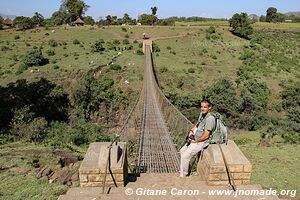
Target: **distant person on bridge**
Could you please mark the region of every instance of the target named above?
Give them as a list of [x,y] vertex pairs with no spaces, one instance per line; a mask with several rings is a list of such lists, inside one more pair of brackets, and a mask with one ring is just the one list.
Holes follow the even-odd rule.
[[212,106],[210,101],[206,99],[203,99],[200,103],[201,108],[201,112],[199,117],[198,122],[189,132],[188,138],[192,138],[180,149],[181,158],[180,171],[180,177],[184,177],[188,175],[189,173],[189,165],[190,159],[208,145],[209,138],[211,133],[215,126],[215,120],[214,116],[210,113]]

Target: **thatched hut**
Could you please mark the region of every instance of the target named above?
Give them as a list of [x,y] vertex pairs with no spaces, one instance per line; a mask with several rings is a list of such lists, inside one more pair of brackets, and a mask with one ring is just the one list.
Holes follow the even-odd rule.
[[13,21],[11,19],[7,18],[3,21],[3,25],[7,28],[8,28],[12,27]]
[[84,26],[84,22],[79,16],[76,21],[72,22],[77,26]]

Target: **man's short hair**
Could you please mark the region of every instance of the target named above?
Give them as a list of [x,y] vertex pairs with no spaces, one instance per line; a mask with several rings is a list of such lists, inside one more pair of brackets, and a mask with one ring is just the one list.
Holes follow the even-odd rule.
[[202,99],[200,102],[200,107],[202,103],[207,103],[210,108],[212,105],[212,103],[207,99]]

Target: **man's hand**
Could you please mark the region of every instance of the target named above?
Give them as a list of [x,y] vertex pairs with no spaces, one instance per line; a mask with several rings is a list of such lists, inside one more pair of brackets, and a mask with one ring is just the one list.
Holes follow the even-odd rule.
[[189,131],[189,136],[194,135],[195,135],[195,132],[197,128],[195,124],[193,127],[193,129],[192,127]]

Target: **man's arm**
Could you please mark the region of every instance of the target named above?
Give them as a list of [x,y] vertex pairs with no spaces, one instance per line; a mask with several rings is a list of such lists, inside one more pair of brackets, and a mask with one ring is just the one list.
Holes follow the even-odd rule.
[[207,130],[204,130],[204,131],[203,135],[202,135],[195,140],[191,140],[191,143],[194,143],[201,142],[209,138],[210,134],[211,131]]

